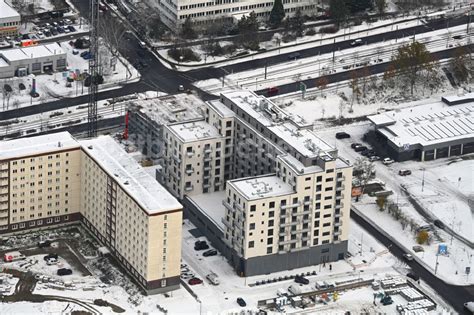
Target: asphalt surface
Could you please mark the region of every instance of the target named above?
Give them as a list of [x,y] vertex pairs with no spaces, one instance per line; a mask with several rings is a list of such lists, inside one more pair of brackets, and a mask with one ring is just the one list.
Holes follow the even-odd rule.
[[390,239],[378,231],[374,227],[353,211],[351,211],[351,218],[373,236],[381,243],[388,248],[392,254],[407,264],[411,268],[413,272],[419,275],[421,279],[425,282],[432,288],[460,314],[472,315],[465,309],[463,305],[465,302],[474,300],[474,285],[468,286],[456,286],[448,284],[436,277],[429,271],[427,270],[415,260],[409,261],[404,260],[403,255],[406,252],[396,244],[392,243]]

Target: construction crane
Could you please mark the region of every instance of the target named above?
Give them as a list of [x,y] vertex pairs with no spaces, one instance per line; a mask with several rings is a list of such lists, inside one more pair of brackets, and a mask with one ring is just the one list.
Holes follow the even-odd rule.
[[98,88],[100,72],[100,62],[98,54],[99,52],[98,40],[99,24],[99,0],[90,0],[90,53],[91,57],[89,60],[89,73],[90,77],[88,111],[88,136],[89,138],[97,136],[97,108]]

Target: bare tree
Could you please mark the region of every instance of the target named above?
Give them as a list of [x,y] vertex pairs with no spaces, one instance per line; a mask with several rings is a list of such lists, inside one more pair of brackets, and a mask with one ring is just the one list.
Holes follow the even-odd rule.
[[316,86],[320,91],[322,96],[323,91],[327,86],[329,82],[328,78],[326,76],[322,76],[316,80]]
[[354,111],[353,110],[353,107],[354,99],[357,99],[357,102],[359,102],[359,97],[361,92],[359,86],[359,75],[357,70],[353,70],[351,73],[351,79],[349,83],[349,85],[352,90],[352,94],[350,108],[350,112]]
[[360,186],[362,190],[362,194],[363,194],[366,186],[371,179],[374,178],[374,170],[375,166],[374,166],[373,162],[372,162],[365,158],[357,158],[353,166],[353,173],[355,178]]

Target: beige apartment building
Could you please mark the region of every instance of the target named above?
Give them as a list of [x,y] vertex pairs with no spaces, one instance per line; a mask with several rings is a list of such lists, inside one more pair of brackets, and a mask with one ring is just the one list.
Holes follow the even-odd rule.
[[0,234],[19,232],[56,225],[82,222],[111,252],[137,283],[149,294],[160,293],[179,288],[181,245],[182,205],[150,176],[111,138],[107,136],[89,140],[77,141],[67,132],[43,136],[0,142]]
[[[247,276],[295,268],[343,259],[347,251],[352,175],[352,166],[339,156],[337,150],[326,143],[312,131],[312,125],[303,118],[289,114],[264,97],[249,91],[238,91],[222,94],[219,100],[206,103],[204,119],[172,125],[165,127],[165,140],[167,144],[165,167],[170,182],[166,184],[184,204],[186,214],[228,259],[238,273]],[[207,161],[211,162],[209,175],[220,183],[224,180],[227,185],[203,186],[202,175]],[[196,136],[196,129],[206,136]],[[218,159],[219,166],[211,163]],[[206,156],[206,147],[210,155]]]

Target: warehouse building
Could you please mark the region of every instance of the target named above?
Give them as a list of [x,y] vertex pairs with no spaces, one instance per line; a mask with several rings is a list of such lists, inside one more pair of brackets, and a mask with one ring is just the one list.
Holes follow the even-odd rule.
[[6,39],[8,37],[13,37],[18,35],[18,31],[21,23],[21,17],[19,13],[3,0],[0,0],[0,40]]
[[60,225],[82,223],[100,241],[107,246],[118,262],[147,294],[162,293],[179,288],[181,248],[182,205],[147,173],[109,136],[105,136],[89,140],[77,141],[67,132],[54,134],[0,142],[0,234],[24,233],[31,229],[42,229]]
[[31,74],[37,74],[60,71],[63,71],[67,66],[66,52],[56,43],[50,43],[50,44],[2,50],[0,50],[0,78],[10,78],[14,76],[25,76]]
[[386,112],[368,117],[375,129],[377,142],[386,148],[389,156],[398,161],[414,160],[426,161],[453,156],[457,156],[474,152],[474,92],[459,96],[443,97],[441,101],[435,103]]

